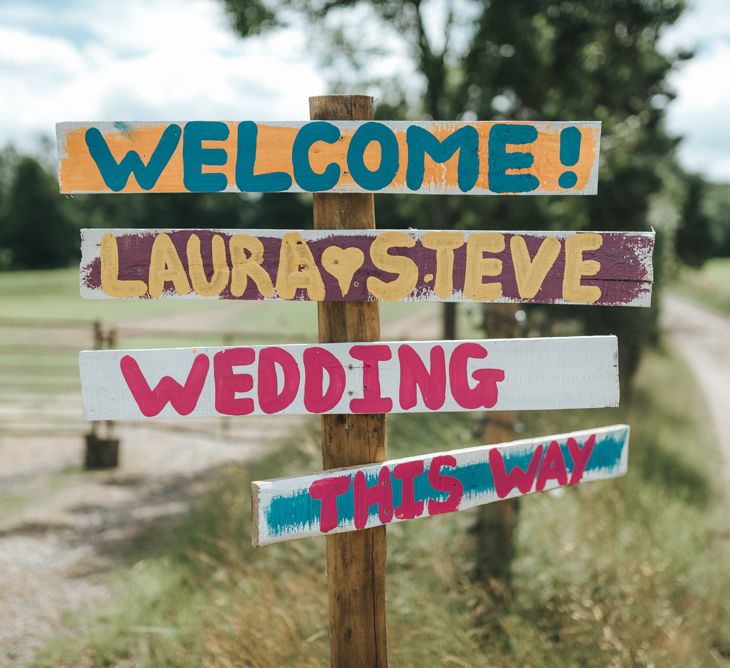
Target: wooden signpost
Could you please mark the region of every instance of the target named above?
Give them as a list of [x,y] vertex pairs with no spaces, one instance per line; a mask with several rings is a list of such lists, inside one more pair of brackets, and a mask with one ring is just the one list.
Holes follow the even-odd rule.
[[474,301],[649,306],[653,276],[651,260],[654,243],[654,233],[580,232],[500,232],[343,230],[285,231],[279,230],[82,230],[81,294],[89,298],[160,298],[189,297],[254,300],[271,299],[329,301]]
[[60,184],[62,193],[203,192],[313,192],[314,230],[84,230],[82,236],[81,295],[88,298],[189,298],[310,300],[318,302],[320,345],[308,345],[81,352],[80,366],[85,416],[93,420],[291,413],[322,414],[323,473],[254,483],[253,543],[259,545],[311,535],[326,535],[332,666],[386,666],[385,585],[385,524],[453,511],[547,489],[617,476],[626,472],[629,428],[624,425],[386,461],[385,414],[399,412],[581,408],[618,405],[617,342],[613,336],[533,339],[381,343],[377,302],[422,300],[648,306],[651,298],[653,233],[375,230],[373,193],[496,195],[589,195],[597,192],[600,122],[374,122],[370,96],[325,96],[310,99],[311,122],[256,122],[62,123],[57,126]]
[[492,502],[565,486],[624,475],[627,467],[629,427],[624,424],[591,430],[450,451],[294,477],[252,482],[253,524],[252,542],[255,546],[318,535],[359,530],[401,521],[459,511]]
[[619,397],[617,339],[613,336],[471,340],[420,342],[341,343],[337,344],[97,351],[80,353],[80,370],[85,417],[92,420],[268,414],[366,414],[482,410],[542,410],[618,406]]

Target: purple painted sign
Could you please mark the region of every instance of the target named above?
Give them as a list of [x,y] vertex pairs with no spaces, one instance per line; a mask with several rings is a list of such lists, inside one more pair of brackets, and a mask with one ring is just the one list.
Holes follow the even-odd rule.
[[324,301],[452,301],[513,302],[649,306],[653,279],[652,257],[654,233],[370,230],[344,231],[226,230],[116,230],[82,230],[81,295],[88,298],[156,298],[197,297],[252,300],[274,299]]

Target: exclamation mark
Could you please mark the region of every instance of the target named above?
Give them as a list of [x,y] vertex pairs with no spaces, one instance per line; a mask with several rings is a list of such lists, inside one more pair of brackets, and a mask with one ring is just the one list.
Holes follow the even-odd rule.
[[[574,166],[578,161],[580,156],[581,136],[581,132],[577,127],[571,126],[562,130],[560,136],[560,160],[563,165],[567,167]],[[558,185],[566,190],[575,186],[578,179],[577,174],[573,171],[566,171],[559,176]]]

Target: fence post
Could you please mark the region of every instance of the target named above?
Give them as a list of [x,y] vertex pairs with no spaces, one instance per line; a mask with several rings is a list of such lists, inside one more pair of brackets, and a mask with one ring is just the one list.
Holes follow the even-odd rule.
[[[99,436],[97,422],[91,422],[91,429],[85,436],[84,469],[93,470],[116,468],[119,464],[119,439],[114,436],[114,421],[106,421],[105,437]],[[94,350],[114,349],[117,339],[117,331],[115,327],[104,328],[101,322],[95,321],[93,325]]]
[[[385,526],[361,531],[331,535],[326,537],[331,657],[331,666],[341,668],[364,666],[381,668],[387,666],[385,602],[386,539]],[[322,415],[322,452],[324,469],[329,469],[381,461],[386,457],[386,415]],[[355,342],[376,341],[381,339],[378,302],[323,302],[318,304],[319,342]],[[316,229],[375,229],[374,198],[372,194],[327,194],[313,195],[314,225]],[[374,116],[372,97],[361,95],[332,95],[310,98],[310,115],[313,120],[371,120]]]

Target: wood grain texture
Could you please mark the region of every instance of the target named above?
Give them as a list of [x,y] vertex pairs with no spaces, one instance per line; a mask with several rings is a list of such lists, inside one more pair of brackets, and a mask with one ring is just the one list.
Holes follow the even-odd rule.
[[[481,121],[365,122],[333,117],[344,109],[333,110],[324,118],[293,122],[207,121],[64,123],[57,124],[60,188],[62,193],[205,192],[364,192],[485,195],[594,195],[597,191],[601,123],[597,122],[525,121]],[[575,151],[566,151],[566,132],[579,138]],[[358,102],[352,105],[355,114],[363,104]]]
[[623,475],[627,471],[629,428],[626,424],[442,452],[267,481],[257,481],[252,484],[254,509],[254,545],[262,545],[303,537],[329,535],[457,511],[537,492]]
[[334,227],[305,231],[283,230],[159,230],[103,229],[82,230],[80,288],[84,298],[207,298],[253,300],[276,299],[331,301],[464,301],[649,306],[652,292],[654,234],[608,232],[438,231],[353,229],[346,226],[363,224],[362,214],[352,215],[348,195],[315,198],[315,219],[327,219]]
[[[85,417],[94,420],[216,416],[284,413],[342,415],[483,410],[541,410],[602,407],[619,405],[616,336],[591,336],[494,340],[317,344],[97,351],[80,352],[80,371]],[[374,435],[382,418],[370,417],[360,422],[367,449],[360,452],[358,462],[350,462],[342,451],[355,433],[351,418],[334,417],[327,421],[335,431],[328,448],[328,464],[339,466],[362,462],[372,455],[384,454]],[[353,335],[358,321],[374,330],[366,313],[339,313],[345,323],[338,322],[333,331]],[[339,304],[343,310],[358,311],[358,307],[377,307],[373,304]]]
[[[386,611],[386,571],[387,553],[385,527],[377,527],[357,534],[329,536],[326,545],[329,607],[330,660],[331,668],[369,666],[384,668],[388,666]],[[386,417],[380,414],[322,416],[322,461],[325,469],[383,461],[387,456]],[[375,342],[381,338],[378,303],[323,302],[318,304],[319,341],[323,343],[336,343],[352,341]],[[376,227],[373,194],[314,194],[313,199],[314,226],[316,230],[372,230]],[[373,98],[361,95],[310,97],[310,117],[314,120],[371,120],[374,116]]]

